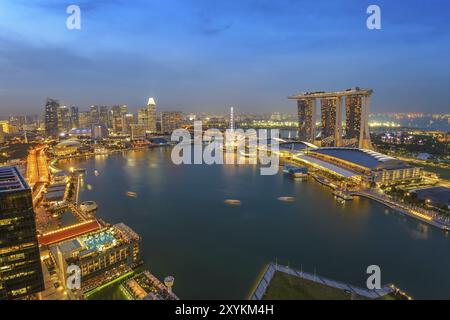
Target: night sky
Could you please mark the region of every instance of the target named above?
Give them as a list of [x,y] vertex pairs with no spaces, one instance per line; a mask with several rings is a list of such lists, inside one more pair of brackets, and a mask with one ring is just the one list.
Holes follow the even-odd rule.
[[[93,104],[126,104],[132,109],[145,104],[149,96],[154,96],[160,110],[202,111],[227,113],[229,106],[235,106],[237,112],[268,113],[275,111],[295,113],[295,102],[285,99],[289,95],[303,91],[322,90],[339,90],[357,86],[371,88],[375,91],[371,112],[449,112],[450,101],[450,2],[446,0],[371,1],[359,0],[221,0],[162,0],[158,1],[130,0],[0,0],[0,116],[24,113],[41,113],[46,97],[56,98],[69,105],[78,105],[82,110]],[[380,5],[382,12],[382,30],[368,30],[366,26],[367,8],[371,4]],[[81,30],[67,30],[66,25],[66,9],[71,3],[81,7]]]

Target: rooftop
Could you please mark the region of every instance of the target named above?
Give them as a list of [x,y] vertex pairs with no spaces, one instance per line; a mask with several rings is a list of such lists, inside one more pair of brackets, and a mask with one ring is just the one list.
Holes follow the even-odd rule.
[[0,167],[0,192],[6,192],[24,190],[30,189],[30,188],[22,175],[16,167],[12,166],[6,167]]
[[331,98],[347,96],[358,95],[371,95],[373,92],[373,90],[356,87],[357,88],[353,88],[342,91],[334,92],[303,92],[299,94],[287,97],[289,98],[287,99],[301,100],[299,99],[321,98]]
[[96,231],[100,229],[100,224],[95,219],[90,221],[84,222],[73,225],[59,229],[58,230],[46,233],[38,237],[39,244],[44,245],[48,245],[60,242],[68,239],[77,237],[82,235],[88,233]]
[[371,150],[353,148],[333,147],[331,148],[321,148],[315,149],[311,151],[312,153],[321,154],[340,159],[346,161],[371,169],[391,169],[404,167],[408,167],[408,164],[402,161],[397,159]]

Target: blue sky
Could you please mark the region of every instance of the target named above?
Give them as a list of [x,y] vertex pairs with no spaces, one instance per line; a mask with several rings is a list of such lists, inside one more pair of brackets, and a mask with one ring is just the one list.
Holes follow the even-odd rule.
[[[0,8],[0,115],[29,112],[40,113],[47,96],[84,108],[92,104],[126,104],[133,108],[143,105],[149,96],[154,96],[161,110],[226,112],[230,105],[242,112],[264,113],[274,111],[295,112],[295,104],[285,98],[296,92],[315,90],[337,90],[357,86],[375,89],[372,112],[416,111],[448,112],[450,108],[450,3],[446,0],[372,1],[358,0],[230,0],[226,1],[206,0],[70,0],[1,0]],[[380,5],[382,12],[382,30],[372,32],[366,28],[366,9],[371,4]],[[71,3],[81,7],[81,30],[67,30],[66,25],[66,9]]]

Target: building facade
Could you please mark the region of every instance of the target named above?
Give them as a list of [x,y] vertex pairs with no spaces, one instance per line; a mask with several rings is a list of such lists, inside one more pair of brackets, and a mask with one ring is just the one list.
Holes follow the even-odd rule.
[[[121,223],[103,229],[90,233],[50,246],[50,251],[53,259],[57,267],[61,279],[67,279],[67,268],[71,265],[75,265],[79,267],[81,272],[81,287],[86,288],[91,283],[93,279],[100,278],[107,272],[124,268],[133,268],[141,263],[140,254],[140,237],[129,227]],[[96,284],[102,281],[100,279]]]
[[44,116],[45,128],[46,135],[49,136],[55,137],[57,136],[59,132],[58,125],[58,110],[60,106],[59,102],[58,101],[53,99],[47,98],[45,106],[45,112]]
[[180,129],[183,123],[183,116],[181,112],[177,111],[171,111],[169,112],[162,112],[161,115],[161,132],[167,134],[171,134],[174,130],[179,129]]
[[33,207],[31,190],[27,183],[16,167],[0,167],[0,299],[19,299],[39,292],[44,290],[44,286],[40,258]]
[[301,99],[297,101],[298,110],[299,130],[299,138],[303,141],[314,143],[315,139],[316,123],[316,99]]

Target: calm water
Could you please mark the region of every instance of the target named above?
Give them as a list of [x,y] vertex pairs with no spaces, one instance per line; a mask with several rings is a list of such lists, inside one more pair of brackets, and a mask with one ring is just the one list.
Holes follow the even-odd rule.
[[[275,176],[260,176],[257,166],[210,166],[202,165],[176,166],[171,163],[169,147],[86,159],[65,161],[61,165],[87,168],[82,195],[82,200],[95,200],[100,205],[98,216],[112,223],[125,222],[143,237],[142,256],[148,269],[161,278],[172,274],[175,278],[174,290],[182,299],[239,299],[246,298],[264,264],[276,259],[285,264],[329,277],[361,286],[365,285],[367,265],[376,264],[382,268],[382,284],[393,282],[416,298],[450,298],[450,265],[449,240],[443,232],[401,216],[379,204],[361,198],[343,205],[335,202],[329,190],[311,180],[306,182],[294,181],[280,174]],[[241,206],[234,207],[224,204],[224,199],[238,199],[242,201]],[[281,196],[295,196],[295,202],[287,203],[276,200]],[[131,198],[126,196],[127,191],[137,192],[138,198]],[[94,170],[99,170],[99,176],[94,176]]]

